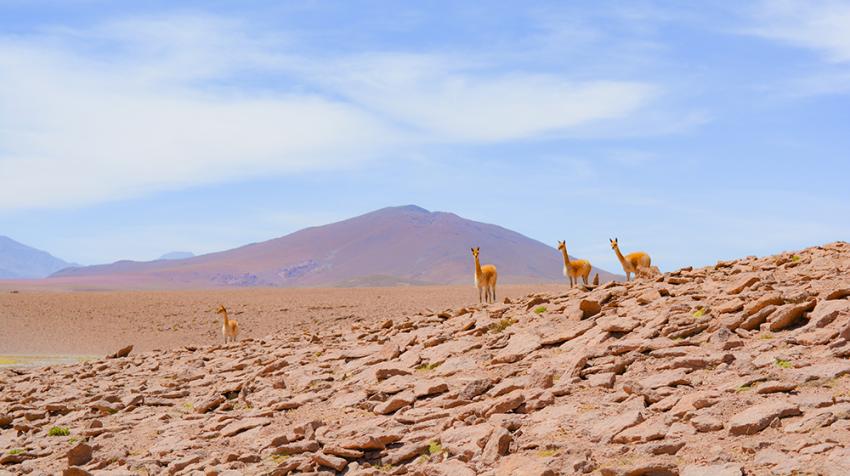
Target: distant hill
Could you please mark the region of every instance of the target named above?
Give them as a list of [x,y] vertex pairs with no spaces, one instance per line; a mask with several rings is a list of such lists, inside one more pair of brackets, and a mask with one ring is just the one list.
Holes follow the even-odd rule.
[[182,259],[191,258],[195,256],[195,254],[191,252],[181,251],[175,251],[164,254],[157,259],[162,260],[177,260]]
[[44,251],[33,248],[18,242],[8,237],[0,235],[0,279],[20,279],[43,278],[57,271],[73,265]]
[[[52,275],[58,278],[84,277],[90,282],[112,280],[124,286],[134,282],[163,287],[176,286],[206,287],[212,286],[366,286],[440,284],[473,284],[473,262],[469,248],[480,245],[482,262],[498,266],[500,283],[563,282],[561,254],[555,248],[499,226],[464,219],[452,213],[428,211],[415,205],[386,208],[332,224],[304,229],[282,237],[226,251],[173,261],[134,262],[122,261],[113,264],[67,269]],[[616,275],[597,269],[603,281],[612,280]]]

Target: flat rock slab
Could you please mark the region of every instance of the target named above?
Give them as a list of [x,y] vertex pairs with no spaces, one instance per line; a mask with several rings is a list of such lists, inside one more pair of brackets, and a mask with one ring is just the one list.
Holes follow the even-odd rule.
[[697,465],[693,465],[685,466],[680,473],[680,476],[742,476],[743,474],[742,465],[735,463],[724,463],[726,464],[710,465],[705,466]]
[[770,424],[774,419],[797,415],[801,414],[798,406],[792,403],[784,401],[774,401],[753,406],[733,416],[728,425],[731,435],[751,435],[760,432]]

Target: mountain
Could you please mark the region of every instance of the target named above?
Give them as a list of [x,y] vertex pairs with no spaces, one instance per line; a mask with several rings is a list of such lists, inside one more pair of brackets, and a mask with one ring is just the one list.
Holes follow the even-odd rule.
[[191,252],[181,251],[175,251],[164,254],[157,259],[160,260],[177,260],[182,259],[191,258],[195,256],[195,254]]
[[57,271],[72,265],[44,251],[27,246],[8,237],[0,235],[0,279],[44,278]]
[[[359,286],[437,284],[473,284],[473,261],[469,248],[479,245],[483,264],[494,263],[499,269],[499,283],[523,283],[563,281],[561,255],[556,249],[507,229],[462,218],[452,213],[428,211],[415,205],[386,208],[332,224],[304,229],[282,237],[229,250],[175,261],[136,262],[122,261],[112,264],[62,270],[52,277],[86,277],[91,281],[100,281],[96,277],[114,279],[123,283],[142,282],[159,286]],[[602,270],[596,270],[604,282],[615,276]]]

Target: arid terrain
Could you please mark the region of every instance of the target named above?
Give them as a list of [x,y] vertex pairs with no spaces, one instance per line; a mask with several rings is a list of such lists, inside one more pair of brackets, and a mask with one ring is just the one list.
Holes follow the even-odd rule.
[[[129,344],[137,351],[179,348],[185,345],[210,345],[222,342],[221,317],[214,312],[218,305],[225,305],[241,326],[241,338],[259,338],[275,333],[298,334],[332,326],[341,330],[356,322],[408,317],[427,309],[454,308],[478,303],[478,291],[472,286],[427,286],[375,288],[309,288],[297,289],[247,288],[193,291],[108,291],[78,292],[46,291],[40,286],[31,288],[0,284],[0,314],[4,322],[0,342],[0,355],[105,355]],[[499,298],[516,298],[532,292],[563,290],[567,285],[504,285],[497,288]]]
[[[0,470],[16,474],[263,474],[468,476],[532,476],[586,474],[630,476],[848,475],[850,466],[850,245],[840,242],[764,258],[748,257],[699,269],[686,268],[651,279],[569,290],[565,287],[503,290],[497,305],[473,305],[470,287],[390,290],[315,290],[298,298],[290,291],[4,295],[2,312],[26,302],[25,324],[12,341],[41,333],[37,343],[57,338],[38,317],[71,302],[69,322],[86,322],[95,328],[110,308],[116,313],[104,322],[140,321],[108,344],[138,343],[138,348],[103,359],[49,367],[0,369]],[[220,301],[238,311],[248,338],[233,344],[218,344],[212,309]],[[94,331],[106,338],[115,328]],[[187,323],[173,331],[168,326],[179,321]],[[342,302],[355,302],[355,308],[340,308]]]

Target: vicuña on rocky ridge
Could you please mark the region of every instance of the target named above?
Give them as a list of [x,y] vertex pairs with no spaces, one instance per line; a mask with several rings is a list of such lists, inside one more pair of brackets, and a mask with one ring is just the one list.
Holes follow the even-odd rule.
[[558,295],[531,295],[520,301],[433,312],[393,320],[352,322],[314,334],[292,333],[210,347],[160,351],[42,369],[4,369],[0,375],[0,465],[13,473],[118,474],[170,474],[525,475],[570,474],[635,475],[850,474],[850,245],[840,242],[766,258],[750,257],[700,269],[684,269],[649,279],[572,289]]

